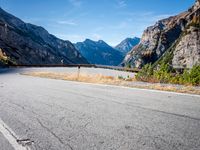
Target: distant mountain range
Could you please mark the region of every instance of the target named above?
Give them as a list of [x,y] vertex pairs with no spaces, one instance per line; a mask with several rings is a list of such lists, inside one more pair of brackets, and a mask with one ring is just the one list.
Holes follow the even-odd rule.
[[120,64],[124,57],[123,58],[123,53],[122,53],[114,48],[110,46],[102,40],[97,41],[93,41],[89,39],[87,39],[83,42],[81,42],[75,43],[75,46],[79,51],[91,64],[106,65],[116,66]]
[[10,64],[8,65],[17,64],[27,65],[34,64],[87,64],[88,62],[76,49],[70,41],[66,41],[59,39],[52,35],[47,32],[44,28],[31,24],[25,23],[19,19],[0,8],[0,64]]
[[145,30],[141,39],[140,43],[131,50],[126,56],[122,64],[124,66],[128,65],[132,67],[142,68],[145,64],[149,63],[156,64],[163,60],[164,61],[174,68],[191,68],[195,65],[200,65],[200,0],[196,0],[195,4],[190,8],[186,11],[178,15],[167,18],[159,21],[153,26],[149,27]]
[[124,40],[114,48],[118,50],[122,53],[123,53],[124,57],[128,52],[130,52],[132,48],[138,44],[139,44],[140,40],[140,38],[136,37],[132,38],[127,38]]
[[190,68],[195,65],[200,63],[200,0],[196,0],[194,5],[186,11],[178,15],[170,17],[166,19],[160,20],[154,25],[149,27],[145,30],[141,39],[137,38],[127,38],[115,47],[110,46],[102,40],[94,41],[87,39],[83,42],[80,42],[73,44],[69,41],[62,40],[50,34],[42,27],[26,23],[0,8],[0,65],[9,64],[7,65],[18,64],[32,65],[39,64],[85,64],[89,63],[94,64],[116,66],[120,64],[123,66],[129,66],[138,68],[142,68],[146,63],[158,64],[159,61],[163,60],[171,66],[175,68]]
[[106,65],[116,66],[120,64],[124,58],[125,54],[134,46],[139,42],[140,38],[127,38],[114,48],[110,46],[102,40],[94,41],[87,39],[83,42],[79,42],[73,45],[70,41],[65,41],[58,38],[50,34],[44,28],[32,24],[26,23],[14,16],[8,13],[0,8],[0,65],[6,64],[11,65],[15,64],[26,65],[56,64],[85,64],[89,63],[93,64]]

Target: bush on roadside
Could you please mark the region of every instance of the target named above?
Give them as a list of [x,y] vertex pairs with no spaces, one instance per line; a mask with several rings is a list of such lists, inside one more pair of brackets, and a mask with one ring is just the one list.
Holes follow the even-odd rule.
[[131,63],[127,63],[126,66],[126,68],[131,69]]
[[162,83],[165,83],[170,82],[170,81],[172,77],[171,71],[172,71],[171,67],[167,64],[163,64],[165,63],[161,64],[160,68],[158,70],[154,71],[153,75],[154,77],[155,78]]
[[186,69],[184,71],[182,74],[178,73],[176,73],[174,69],[168,64],[162,63],[157,69],[153,68],[151,64],[149,64],[145,65],[142,69],[136,76],[136,80],[148,82],[152,82],[169,83],[177,84],[192,85],[196,86],[200,85],[200,65],[196,65],[191,69],[190,70]]
[[121,75],[119,75],[118,78],[120,80],[125,80],[125,78]]
[[151,64],[146,64],[142,69],[139,73],[138,71],[138,74],[134,77],[138,80],[148,82],[153,75],[153,68]]
[[182,76],[183,83],[186,84],[197,85],[195,86],[200,85],[200,64],[199,66],[197,65],[196,65],[190,70],[185,70]]

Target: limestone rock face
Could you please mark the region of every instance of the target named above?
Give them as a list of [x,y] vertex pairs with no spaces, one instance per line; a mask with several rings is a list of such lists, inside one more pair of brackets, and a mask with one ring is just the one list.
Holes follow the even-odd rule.
[[[191,68],[194,64],[199,63],[199,42],[200,14],[200,0],[196,0],[194,6],[187,11],[180,14],[176,16],[171,17],[159,21],[153,26],[147,28],[144,32],[140,43],[131,50],[126,56],[122,64],[124,66],[129,64],[133,67],[141,68],[143,66],[148,63],[154,63],[160,59],[163,55],[172,45],[178,41],[180,41],[176,46],[174,54],[174,58],[171,63],[175,67],[187,67]],[[195,30],[191,30],[187,35],[183,36],[191,26],[195,26]],[[178,52],[184,52],[184,54],[188,54],[187,58],[184,58],[188,61],[183,60],[181,55],[183,55]],[[186,44],[185,40],[187,40],[188,44],[187,46]],[[193,45],[192,47],[188,46],[188,45]],[[197,54],[198,56],[193,56]]]
[[195,10],[197,10],[200,6],[200,0],[196,0],[195,4],[192,9]]
[[34,25],[26,23],[6,12],[0,8],[0,46],[1,50],[8,59],[3,61],[12,64],[21,64],[25,65],[36,64],[36,65],[43,64],[80,64],[84,64],[88,63],[86,59],[79,53],[71,42],[59,39],[52,35],[47,32],[44,28]]
[[195,28],[191,27],[189,33],[188,33],[182,37],[180,41],[176,47],[174,52],[174,56],[172,62],[174,68],[193,68],[191,67],[197,64],[200,64],[200,29]]

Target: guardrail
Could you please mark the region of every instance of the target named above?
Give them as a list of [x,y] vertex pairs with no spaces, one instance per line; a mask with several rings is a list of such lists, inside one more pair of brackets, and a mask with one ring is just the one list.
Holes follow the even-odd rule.
[[93,68],[99,68],[108,69],[117,70],[121,71],[134,72],[136,73],[140,71],[140,69],[134,68],[129,68],[114,66],[97,65],[91,64],[46,64],[40,65],[41,64],[37,65],[12,65],[8,67],[75,67],[82,68],[80,67]]
[[133,72],[137,73],[138,72],[141,70],[137,68],[129,68],[114,66],[108,66],[100,65],[96,65],[96,69],[97,68],[110,69],[122,71]]

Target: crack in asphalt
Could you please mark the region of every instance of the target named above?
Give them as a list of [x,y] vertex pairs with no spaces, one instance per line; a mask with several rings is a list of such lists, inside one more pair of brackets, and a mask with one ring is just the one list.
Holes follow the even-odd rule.
[[2,121],[0,117],[0,134],[1,132],[4,136],[13,147],[14,149],[18,150],[22,150],[26,149],[27,150],[31,150],[30,147],[27,147],[33,144],[35,142],[30,140],[31,139],[20,139],[12,130],[12,129],[7,126],[3,121],[3,119]]
[[[160,110],[153,109],[140,106],[135,106],[125,103],[121,103],[116,101],[110,100],[108,100],[114,103],[127,106],[131,107],[138,108],[151,111],[156,112],[157,112],[161,113],[175,116],[183,118],[186,118],[198,121],[200,121],[200,118],[191,117],[186,115],[176,114],[178,113],[172,113]],[[79,93],[70,91],[72,93],[76,95],[77,95],[77,94],[85,97],[90,98],[98,99],[102,101],[108,101],[102,98],[96,97],[95,97],[84,94]]]
[[[124,105],[130,107],[138,108],[146,110],[151,110],[149,111],[157,112],[170,115],[176,116],[184,118],[187,118],[195,120],[200,121],[200,119],[198,118],[192,117],[185,115],[184,115],[173,113],[168,112],[155,109],[147,108],[139,106],[130,105],[130,103],[123,103],[115,101],[111,99],[111,100],[108,101],[115,103],[116,103],[120,105]],[[39,119],[37,119],[40,125],[53,135],[60,143],[67,146],[72,150],[74,149],[68,144],[63,142],[62,139],[61,139],[53,132],[43,124],[42,123]],[[71,92],[70,90],[70,93],[86,97],[88,98],[97,99],[101,101],[107,102],[108,100],[104,99],[104,98],[92,96],[85,94],[75,92]],[[23,106],[25,107],[18,105],[20,104],[16,104],[12,103],[15,105],[19,107],[24,110],[26,108],[23,108],[28,106]],[[154,144],[154,145],[159,147],[160,146],[155,144],[157,144],[156,142],[156,138],[158,137],[155,137],[154,142],[153,140]],[[59,107],[66,110],[68,108],[58,105],[57,106]],[[90,122],[89,122],[85,124],[86,125],[82,127],[84,128],[85,126],[85,129]],[[50,107],[51,107],[55,104],[49,105],[51,104],[45,104],[47,105]],[[39,116],[39,115],[34,112],[34,114],[38,116]],[[32,113],[33,113],[33,112],[31,109]],[[44,104],[46,103],[42,103]],[[28,109],[27,110],[28,112]]]
[[[53,132],[48,128],[36,117],[34,117],[40,125],[42,127],[45,129],[47,130],[45,131],[47,131],[53,135],[62,145],[67,146],[72,150],[73,150],[73,148],[70,144],[66,143],[65,143]],[[9,102],[11,104],[13,104],[18,107],[24,110],[26,110],[25,107],[18,104]],[[31,111],[32,113],[37,116],[42,117],[42,116],[36,113],[32,110]]]
[[50,134],[51,132],[51,136],[52,135],[63,145],[68,147],[72,150],[73,150],[72,146],[68,143],[64,143],[53,131],[50,131],[52,130],[47,127],[37,118],[37,120],[41,127],[44,127],[42,128],[46,129],[46,132],[47,130]]
[[17,139],[17,142],[23,146],[31,145],[35,142],[29,139]]
[[9,103],[15,105],[23,110],[25,110],[25,107],[20,105],[21,104],[19,104],[12,102],[8,101]]
[[[34,117],[40,125],[42,127],[47,131],[57,139],[62,145],[67,146],[72,150],[73,150],[72,146],[70,144],[66,143],[65,143],[53,132],[48,128],[36,117]],[[32,141],[28,139],[17,139],[16,137],[16,140],[19,144],[24,145],[28,144],[26,145],[28,145],[34,142],[35,141]],[[21,109],[26,111],[28,109],[25,109],[25,107],[18,104],[9,102],[9,103],[14,105],[20,108],[21,108]],[[32,110],[31,111],[32,113],[37,116],[41,117],[43,116],[39,115]]]
[[[138,108],[145,110],[148,110],[153,112],[157,112],[165,114],[172,115],[177,117],[186,118],[198,121],[200,121],[200,118],[192,117],[185,115],[178,114],[176,113],[172,113],[160,110],[153,109],[140,106],[135,106],[125,103],[123,103],[112,100],[109,99],[109,101],[117,104],[131,107]],[[84,94],[72,91],[68,89],[67,92],[69,92],[77,96],[77,95],[80,96],[78,95],[85,97],[94,99],[106,102],[108,101],[104,99],[99,97],[96,97]],[[53,88],[48,88],[48,89],[52,90],[56,90]],[[61,108],[63,107],[58,105],[56,106],[59,106]],[[64,107],[64,109],[69,109],[65,107]],[[64,92],[66,91],[61,91]]]
[[[198,121],[200,121],[200,118],[192,117],[185,115],[178,114],[176,113],[172,113],[160,110],[153,109],[140,106],[135,106],[125,103],[118,102],[113,100],[108,100],[110,101],[117,104],[128,106],[130,107],[130,106],[135,108],[139,108],[145,110],[149,110],[155,112],[157,112],[170,115],[177,116],[177,117],[186,118]],[[67,90],[67,92],[69,92],[77,96],[78,95],[83,96],[89,98],[95,99],[99,99],[101,101],[108,101],[104,99],[99,97],[96,97],[84,94],[75,92],[73,91]],[[66,109],[71,110],[65,107],[60,106],[55,104],[57,106],[63,109]],[[52,107],[52,105],[45,103],[44,104],[48,105]],[[49,88],[49,89],[54,90],[53,88]]]
[[186,115],[176,114],[178,113],[172,113],[160,110],[153,109],[149,108],[141,107],[142,106],[138,106],[126,105],[129,106],[139,108],[146,110],[152,111],[153,112],[157,112],[165,114],[172,115],[177,117],[186,118],[193,120],[200,121],[200,118],[191,117]]

